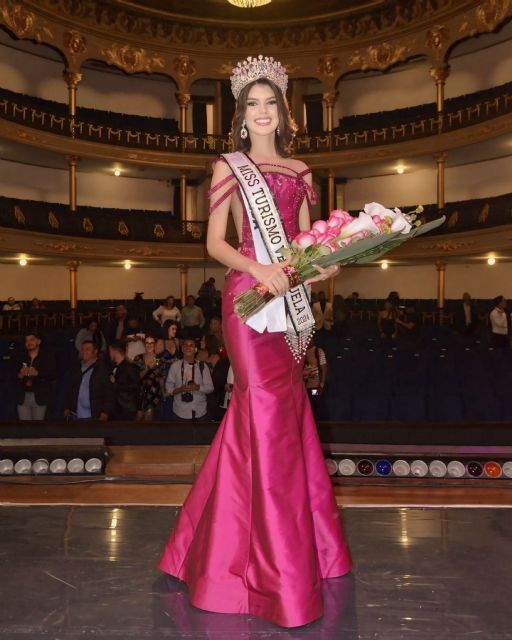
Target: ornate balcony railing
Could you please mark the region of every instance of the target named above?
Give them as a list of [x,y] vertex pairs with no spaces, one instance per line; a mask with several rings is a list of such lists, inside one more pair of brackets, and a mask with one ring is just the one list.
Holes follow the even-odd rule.
[[[229,137],[206,134],[178,133],[175,120],[139,117],[88,109],[79,109],[75,118],[68,117],[66,105],[0,89],[0,118],[74,139],[146,150],[208,154],[214,155],[227,152],[230,148]],[[343,120],[340,127],[331,133],[301,134],[295,138],[295,150],[298,154],[336,151],[390,144],[422,138],[467,127],[512,112],[512,82],[501,86],[447,100],[444,114],[437,114],[434,103],[411,108],[350,117]]]

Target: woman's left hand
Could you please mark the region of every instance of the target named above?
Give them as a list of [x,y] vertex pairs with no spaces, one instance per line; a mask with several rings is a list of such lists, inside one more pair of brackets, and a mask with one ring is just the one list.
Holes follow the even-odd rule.
[[324,268],[318,265],[313,265],[315,269],[319,272],[319,274],[308,279],[303,283],[306,285],[311,284],[315,282],[323,281],[336,276],[340,273],[340,265],[332,265],[326,268]]

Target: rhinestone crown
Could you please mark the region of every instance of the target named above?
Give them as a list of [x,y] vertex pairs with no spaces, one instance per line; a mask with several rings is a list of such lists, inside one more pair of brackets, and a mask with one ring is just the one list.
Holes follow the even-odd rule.
[[233,68],[231,79],[231,85],[233,96],[237,99],[242,89],[248,84],[260,78],[265,78],[271,81],[282,90],[283,95],[286,95],[288,81],[288,77],[281,63],[268,56],[264,57],[260,54],[257,58],[249,56],[242,62],[238,62],[237,66]]

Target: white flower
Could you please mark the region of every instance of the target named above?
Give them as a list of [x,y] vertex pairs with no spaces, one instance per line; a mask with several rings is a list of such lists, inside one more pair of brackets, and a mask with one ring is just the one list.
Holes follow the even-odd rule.
[[358,217],[351,222],[342,227],[340,237],[344,239],[359,233],[365,231],[373,235],[379,233],[379,229],[373,220],[371,216],[364,212],[360,212]]

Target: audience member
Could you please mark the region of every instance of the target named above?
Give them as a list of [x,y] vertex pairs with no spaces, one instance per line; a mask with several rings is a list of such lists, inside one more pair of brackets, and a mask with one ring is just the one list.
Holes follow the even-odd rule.
[[[209,418],[215,420],[221,420],[225,411],[223,408],[226,390],[228,372],[230,368],[230,364],[228,358],[222,358],[219,351],[219,347],[217,339],[212,334],[206,338],[205,343],[206,363],[210,369],[213,385],[213,392],[207,396],[208,412]],[[198,353],[198,360],[201,361],[201,357]]]
[[72,370],[70,376],[70,384],[63,416],[80,420],[94,420],[107,421],[114,411],[114,390],[107,367],[99,358],[99,354],[97,344],[90,340],[84,340],[80,346],[80,361]]
[[507,300],[501,295],[495,298],[493,302],[494,306],[490,314],[490,318],[492,339],[492,345],[496,348],[505,348],[509,347],[509,333],[510,335],[509,318],[506,310],[507,308]]
[[209,322],[208,331],[205,335],[201,340],[201,348],[207,348],[207,340],[208,336],[213,336],[217,341],[218,345],[219,353],[222,358],[226,358],[227,356],[224,339],[221,318],[217,316],[213,316]]
[[353,309],[357,309],[361,306],[359,293],[357,291],[353,291],[349,297],[346,301],[349,306]]
[[98,354],[101,354],[106,351],[107,345],[105,337],[102,332],[96,319],[91,318],[87,320],[83,328],[79,330],[75,339],[75,346],[78,352],[81,353],[81,347],[84,342],[92,342],[95,346]]
[[342,334],[345,328],[347,320],[347,308],[344,300],[342,295],[336,294],[333,299],[332,309],[333,323],[333,329],[338,335]]
[[327,299],[324,291],[318,291],[318,300],[312,306],[312,311],[315,322],[315,329],[318,331],[332,329],[333,323],[333,311],[332,304]]
[[19,382],[16,396],[18,417],[21,420],[44,420],[49,405],[53,398],[57,376],[57,369],[54,354],[41,346],[41,338],[34,331],[25,333],[25,350],[16,366],[17,376]]
[[135,419],[138,409],[140,389],[140,380],[139,369],[134,363],[127,360],[126,355],[126,349],[125,344],[119,340],[111,343],[109,347],[110,360],[114,363],[114,368],[110,380],[114,386],[114,392],[115,404],[113,417],[118,420],[131,420]]
[[379,332],[382,338],[394,339],[397,335],[397,329],[398,311],[391,301],[388,298],[384,303],[384,308],[378,313],[378,326]]
[[183,337],[188,337],[198,340],[201,336],[201,331],[205,324],[205,320],[202,309],[196,303],[195,297],[192,294],[187,297],[187,302],[181,311],[181,325],[183,329]]
[[411,301],[406,303],[402,316],[397,315],[396,322],[402,328],[401,332],[404,337],[408,339],[412,339],[417,337],[419,332],[419,321],[415,306]]
[[126,347],[126,356],[128,360],[132,361],[139,355],[143,354],[145,351],[145,347],[144,342],[146,334],[141,325],[140,318],[136,317],[129,317],[127,320],[126,337],[125,335]]
[[162,358],[158,357],[155,352],[156,339],[150,335],[146,335],[144,342],[145,352],[136,356],[133,362],[139,367],[141,382],[141,390],[139,407],[136,418],[140,421],[150,421],[154,419],[154,415],[155,409],[162,400],[164,383],[167,371],[166,365]]
[[127,327],[127,322],[128,312],[126,306],[123,304],[118,304],[115,309],[115,315],[114,320],[110,324],[108,334],[108,338],[109,342],[116,340],[121,340],[125,338]]
[[152,314],[154,319],[163,327],[163,326],[167,320],[172,320],[179,323],[181,319],[181,315],[180,311],[177,307],[173,296],[168,296],[158,308],[154,310]]
[[202,297],[215,298],[216,294],[216,290],[215,279],[214,277],[210,277],[209,279],[202,284],[197,294]]
[[182,360],[174,362],[171,366],[166,380],[165,387],[167,394],[173,396],[173,413],[178,419],[191,420],[205,417],[207,413],[207,395],[213,392],[214,388],[209,368],[205,363],[197,362],[196,357],[197,348],[194,340],[188,338],[182,341],[183,352],[184,356]]
[[455,313],[454,323],[460,333],[464,335],[473,335],[477,326],[477,313],[469,293],[465,292],[462,297],[462,301],[457,306]]
[[33,311],[38,311],[46,309],[46,306],[37,298],[33,298],[31,302],[30,309],[28,310]]
[[169,320],[164,325],[164,338],[157,341],[156,346],[156,354],[160,357],[170,366],[173,362],[182,358],[180,339],[177,336],[178,325],[175,321]]
[[3,311],[22,311],[22,304],[16,301],[17,300],[13,297],[9,297],[6,303],[4,303],[3,307]]

